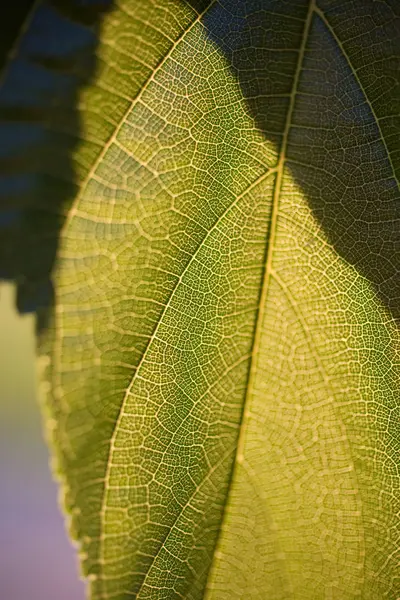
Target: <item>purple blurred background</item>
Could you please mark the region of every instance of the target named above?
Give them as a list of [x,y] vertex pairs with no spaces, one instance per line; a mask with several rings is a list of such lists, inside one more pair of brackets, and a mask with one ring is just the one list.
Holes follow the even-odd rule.
[[0,288],[0,540],[0,600],[84,600],[84,583],[79,578],[75,551],[68,539],[58,504],[58,489],[51,476],[47,449],[43,440],[41,420],[36,395],[34,352],[34,325],[32,316],[19,317],[14,310],[14,291],[12,285],[2,284]]

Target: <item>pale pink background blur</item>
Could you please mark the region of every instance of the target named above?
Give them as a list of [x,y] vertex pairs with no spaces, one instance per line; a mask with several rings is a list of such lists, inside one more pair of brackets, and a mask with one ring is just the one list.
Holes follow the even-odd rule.
[[58,493],[48,466],[48,454],[43,439],[39,410],[35,397],[35,380],[33,316],[18,317],[13,308],[13,288],[3,283],[0,287],[0,600],[84,600],[84,585],[79,579],[75,552],[68,539],[57,501]]

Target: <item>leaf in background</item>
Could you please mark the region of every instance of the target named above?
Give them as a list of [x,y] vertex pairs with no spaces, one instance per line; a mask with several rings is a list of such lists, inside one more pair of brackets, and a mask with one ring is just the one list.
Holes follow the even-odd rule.
[[76,96],[80,113],[80,139],[68,156],[70,188],[63,198],[72,204],[61,227],[54,267],[55,302],[50,324],[40,337],[49,422],[65,496],[93,599],[174,598],[225,600],[229,598],[335,600],[397,598],[400,593],[398,566],[399,540],[399,246],[400,12],[397,0],[352,2],[333,0],[181,2],[119,0],[102,22],[94,80]]
[[[28,16],[1,80],[0,97],[0,278],[9,280],[14,279],[18,285],[17,305],[21,312],[30,312],[40,309],[39,327],[46,324],[53,297],[51,274],[57,253],[60,229],[80,181],[102,148],[108,133],[104,123],[110,111],[118,113],[116,107],[99,104],[99,98],[89,91],[81,94],[82,89],[92,80],[96,64],[96,51],[101,20],[106,11],[111,8],[111,0],[36,0],[34,9]],[[91,117],[83,139],[80,109],[84,109]]]

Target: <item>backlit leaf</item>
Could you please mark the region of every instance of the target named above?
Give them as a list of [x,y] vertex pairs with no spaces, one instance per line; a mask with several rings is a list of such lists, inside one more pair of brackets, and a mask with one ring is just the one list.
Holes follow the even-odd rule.
[[[117,0],[113,6],[77,2],[75,11],[58,2],[40,4],[7,72],[0,97],[1,133],[8,136],[1,165],[0,195],[41,214],[39,230],[26,221],[34,241],[24,252],[13,250],[25,266],[30,247],[36,269],[16,268],[19,278],[33,286],[41,320],[39,344],[47,420],[73,536],[77,540],[92,599],[285,600],[396,600],[400,595],[399,366],[400,268],[400,5],[397,0],[188,0]],[[47,232],[53,249],[41,259],[40,241]],[[40,285],[54,289],[54,299],[38,300]],[[36,87],[27,96],[30,76]]]

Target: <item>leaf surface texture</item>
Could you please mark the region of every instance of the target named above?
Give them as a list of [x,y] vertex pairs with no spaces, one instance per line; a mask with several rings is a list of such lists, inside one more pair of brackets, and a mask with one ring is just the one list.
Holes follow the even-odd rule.
[[[399,339],[400,293],[399,194],[400,8],[397,1],[319,0],[184,2],[176,0],[118,0],[104,16],[92,47],[97,62],[76,95],[81,128],[73,146],[45,138],[44,147],[63,147],[69,161],[60,158],[52,189],[65,196],[51,273],[55,297],[49,321],[39,337],[47,416],[73,535],[78,541],[93,600],[163,599],[374,600],[399,598]],[[55,76],[63,65],[41,60],[41,68]],[[38,189],[49,189],[49,173],[39,174]],[[91,25],[80,20],[83,49]],[[74,125],[59,118],[67,134]],[[16,158],[18,177],[25,164]],[[8,117],[3,94],[0,109]],[[49,158],[38,166],[49,169]],[[0,195],[11,188],[0,184]]]

